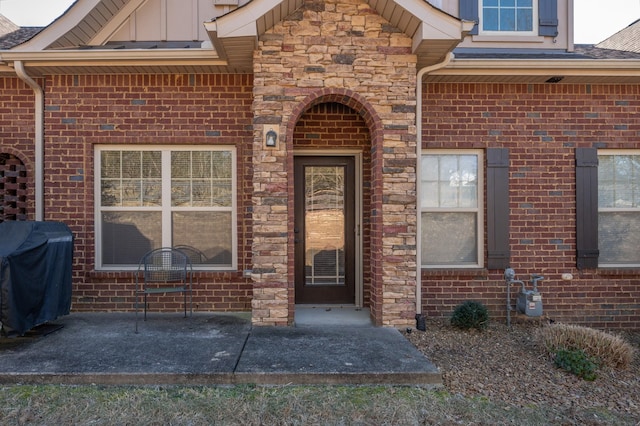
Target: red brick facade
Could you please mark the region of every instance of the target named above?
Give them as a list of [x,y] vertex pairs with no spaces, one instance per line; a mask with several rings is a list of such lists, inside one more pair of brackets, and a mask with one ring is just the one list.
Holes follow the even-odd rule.
[[[238,220],[238,270],[233,272],[195,272],[194,310],[249,310],[253,285],[243,275],[243,270],[251,268],[251,252],[252,128],[251,124],[252,80],[251,75],[96,75],[91,76],[58,76],[47,79],[45,89],[45,220],[62,221],[70,227],[75,236],[73,311],[124,311],[133,309],[134,273],[95,271],[94,196],[94,145],[99,144],[160,144],[218,145],[233,146],[237,149]],[[167,295],[151,301],[155,309],[182,310],[181,297],[173,298]]]
[[[603,149],[638,148],[640,89],[632,85],[426,84],[423,93],[423,148],[450,149],[504,147],[510,152],[510,233],[511,265],[522,279],[535,272],[546,276],[541,286],[546,317],[601,327],[637,328],[640,323],[640,273],[634,270],[576,270],[575,240],[575,147],[597,147]],[[252,126],[252,81],[249,75],[136,76],[55,77],[46,80],[45,125],[45,219],[66,222],[75,234],[73,311],[119,311],[132,309],[133,273],[94,271],[93,198],[93,149],[95,144],[219,144],[236,146],[238,153],[238,214],[239,266],[237,272],[196,272],[195,306],[200,310],[250,310],[253,284],[241,272],[251,268]],[[422,270],[422,300],[424,313],[430,317],[447,317],[458,303],[472,298],[486,303],[495,319],[506,316],[504,270]],[[295,148],[354,147],[369,153],[370,136],[363,121],[351,108],[335,103],[317,105],[301,116],[294,133]],[[29,219],[33,219],[33,93],[15,78],[3,78],[3,106],[0,117],[3,127],[2,153],[14,155],[27,165],[29,188]],[[365,264],[365,305],[370,306],[372,264]],[[181,310],[181,301],[163,297],[154,306],[167,310]],[[341,121],[344,134],[323,134],[324,121]],[[369,154],[365,155],[363,182],[372,182]],[[365,211],[370,211],[371,195],[365,190]],[[573,273],[572,281],[562,281],[562,273]],[[368,228],[365,242],[372,237]]]
[[[506,286],[502,269],[468,269],[419,269],[419,142],[423,149],[509,149],[509,230],[510,265],[524,281],[534,272],[546,277],[541,286],[546,317],[600,327],[640,328],[640,270],[582,269],[576,268],[576,148],[640,149],[640,87],[636,85],[439,83],[424,82],[421,102],[416,101],[419,56],[415,54],[415,37],[398,29],[369,4],[360,0],[324,1],[309,1],[259,34],[246,74],[224,74],[224,68],[206,68],[212,74],[142,74],[132,66],[130,74],[102,74],[104,66],[82,68],[96,74],[73,75],[76,64],[54,69],[68,74],[37,78],[44,93],[44,220],[66,222],[75,236],[72,307],[74,311],[133,311],[135,272],[96,269],[95,186],[96,145],[189,145],[234,147],[237,160],[237,268],[232,271],[195,271],[194,309],[198,311],[251,311],[254,325],[292,325],[295,319],[294,156],[307,149],[324,156],[339,148],[361,161],[362,225],[362,299],[376,325],[402,327],[415,325],[417,282],[420,274],[422,313],[431,318],[448,318],[456,305],[471,298],[486,303],[494,319],[506,317]],[[22,168],[20,182],[0,181],[4,205],[19,199],[26,219],[35,220],[35,177],[36,99],[33,90],[16,77],[0,76],[0,160]],[[164,296],[150,299],[154,310],[181,311],[182,298]],[[266,146],[264,136],[269,128],[279,133],[277,146]],[[426,4],[425,11],[446,22],[456,19]],[[421,135],[417,135],[416,106],[420,103]],[[444,58],[435,49],[433,63]],[[562,274],[572,274],[573,280],[562,280]],[[117,69],[126,70],[126,60]]]
[[[576,270],[576,224],[575,149],[579,147],[596,147],[600,149],[639,149],[640,124],[637,114],[640,103],[640,88],[636,85],[559,85],[477,84],[424,84],[423,148],[508,148],[510,157],[509,184],[511,266],[515,269],[520,279],[528,279],[529,274],[538,273],[546,277],[540,287],[545,315],[554,319],[588,324],[598,327],[637,328],[640,323],[640,270]],[[422,269],[423,304],[426,315],[439,317],[448,315],[458,303],[470,299],[481,300],[489,306],[492,315],[497,318],[506,316],[505,301],[506,288],[502,270],[438,271]],[[564,282],[561,278],[562,273],[573,273],[574,280]]]

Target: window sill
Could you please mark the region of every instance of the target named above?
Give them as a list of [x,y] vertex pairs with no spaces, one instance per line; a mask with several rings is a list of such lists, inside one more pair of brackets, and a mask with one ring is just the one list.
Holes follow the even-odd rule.
[[445,269],[443,268],[437,268],[431,269],[423,267],[421,271],[423,276],[431,277],[440,276],[472,277],[477,277],[486,278],[488,275],[488,270],[484,268],[456,268],[454,267]]
[[640,267],[628,267],[624,268],[620,267],[613,267],[609,268],[605,267],[600,267],[597,269],[598,275],[604,276],[640,276]]

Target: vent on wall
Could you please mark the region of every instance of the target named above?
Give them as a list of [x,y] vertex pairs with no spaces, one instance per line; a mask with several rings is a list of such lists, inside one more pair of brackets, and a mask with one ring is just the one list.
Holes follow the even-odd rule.
[[558,83],[563,80],[564,76],[553,76],[546,80],[546,83]]

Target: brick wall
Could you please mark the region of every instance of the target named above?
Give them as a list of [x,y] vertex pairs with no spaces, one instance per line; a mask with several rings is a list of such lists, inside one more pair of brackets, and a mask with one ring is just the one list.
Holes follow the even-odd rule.
[[[594,270],[580,271],[576,270],[575,148],[580,147],[617,148],[640,148],[640,122],[637,118],[640,89],[637,85],[561,85],[475,84],[424,84],[423,148],[477,148],[500,147],[508,148],[510,155],[510,234],[511,264],[520,278],[525,280],[534,272],[546,276],[541,285],[545,315],[553,319],[605,327],[640,328],[640,270]],[[423,269],[422,275],[424,312],[431,317],[449,316],[456,304],[469,299],[480,300],[487,304],[494,318],[504,318],[506,314],[506,289],[502,270],[438,271]],[[562,273],[573,273],[573,281],[562,281]]]
[[3,157],[1,168],[11,174],[24,166],[24,171],[18,172],[19,176],[8,177],[7,188],[2,182],[2,199],[0,203],[6,206],[7,210],[0,214],[0,222],[6,213],[8,220],[35,220],[34,160],[32,156],[34,151],[35,127],[34,108],[35,96],[33,90],[20,80],[16,78],[0,78],[0,92],[2,96],[2,102],[0,106],[0,153]]
[[[133,289],[134,277],[132,273],[95,271],[94,198],[94,145],[99,144],[191,144],[235,146],[237,150],[238,190],[238,272],[195,272],[194,308],[201,310],[249,310],[252,291],[251,282],[242,276],[242,270],[251,268],[251,253],[252,127],[251,123],[252,79],[250,75],[186,75],[125,75],[59,76],[49,77],[46,82],[45,111],[46,152],[45,159],[45,220],[63,221],[69,225],[75,237],[74,280],[72,309],[76,311],[121,311],[133,309]],[[181,295],[174,298],[167,296],[152,301],[153,309],[173,311],[182,309]]]

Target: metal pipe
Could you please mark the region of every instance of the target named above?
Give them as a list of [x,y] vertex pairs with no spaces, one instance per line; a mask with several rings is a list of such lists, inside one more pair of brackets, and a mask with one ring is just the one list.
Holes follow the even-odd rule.
[[[421,216],[419,204],[417,204],[420,198],[420,182],[422,146],[422,80],[424,76],[434,71],[446,67],[453,60],[454,54],[450,51],[442,62],[420,69],[417,74],[416,83],[416,136],[417,143],[416,148],[417,159],[416,160],[416,210],[417,215],[416,226],[416,252],[419,256],[421,252]],[[416,265],[416,319],[420,325],[422,322],[422,312],[421,269],[421,260],[417,258]]]
[[35,153],[35,221],[42,221],[44,218],[44,93],[40,85],[27,74],[24,68],[23,62],[19,60],[14,62],[14,68],[18,77],[34,90],[35,98],[35,102],[34,106],[35,110],[35,145],[34,149]]

